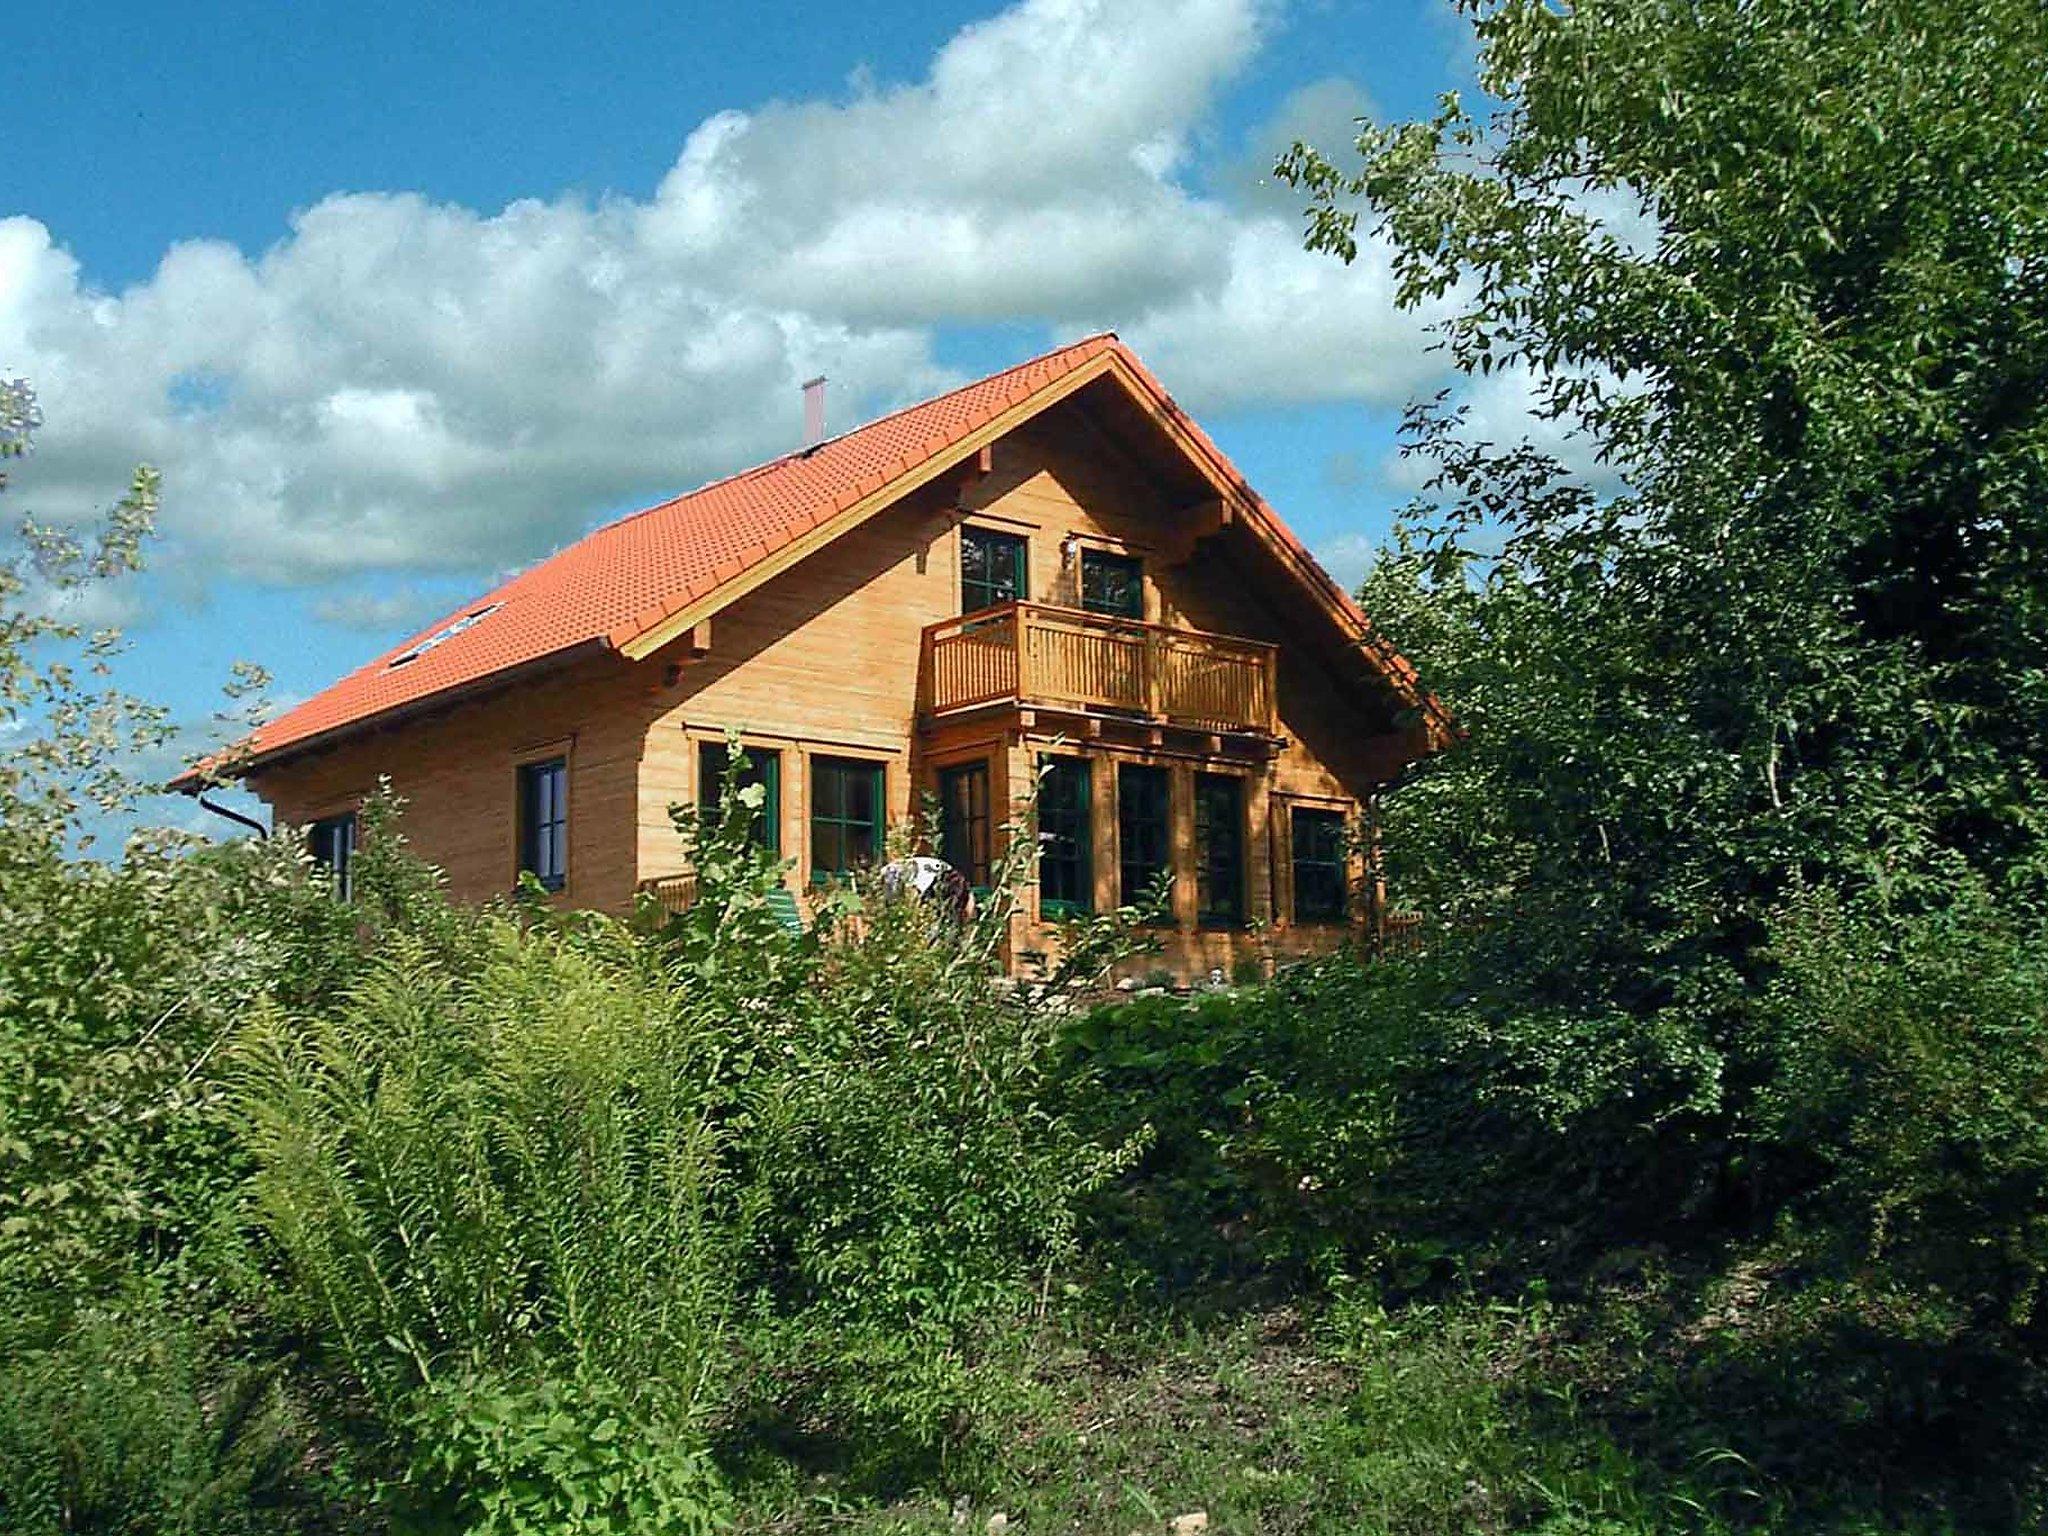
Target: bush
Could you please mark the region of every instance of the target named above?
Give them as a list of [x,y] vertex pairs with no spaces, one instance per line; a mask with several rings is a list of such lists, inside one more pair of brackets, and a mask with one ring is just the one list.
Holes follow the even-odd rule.
[[[253,1171],[248,1208],[271,1255],[260,1303],[277,1324],[305,1337],[390,1446],[403,1502],[495,1530],[577,1499],[592,1530],[653,1499],[720,1503],[705,1448],[723,1428],[768,1417],[867,1442],[877,1467],[957,1449],[1000,1382],[998,1340],[1044,1301],[1053,1275],[1075,1250],[1079,1198],[1114,1171],[1116,1151],[1098,1148],[1038,1102],[1054,1028],[1045,1009],[1005,987],[993,960],[1000,915],[958,930],[863,883],[841,892],[813,932],[789,933],[768,908],[777,867],[750,844],[739,791],[710,823],[681,816],[699,874],[700,900],[650,937],[602,916],[455,912],[365,856],[358,875],[372,955],[334,1006],[255,1009],[235,1047],[234,1104]],[[572,1473],[585,1459],[607,1470],[581,1494]],[[586,1439],[592,1403],[615,1428],[601,1441]]]
[[1949,1296],[1979,1322],[2048,1342],[2048,988],[2048,934],[2005,914],[1964,880],[1953,904],[1903,919],[1815,897],[1787,909],[1774,934],[1780,970],[1768,997],[1765,1031],[1772,1069],[1760,1103],[1760,1131],[1802,1235],[1856,1267],[1882,1266],[1898,1278]]
[[237,1045],[236,1099],[254,1161],[250,1210],[282,1260],[267,1304],[281,1323],[310,1337],[387,1433],[463,1428],[465,1452],[416,1444],[410,1458],[416,1473],[478,1471],[477,1457],[512,1442],[481,1433],[475,1416],[426,1411],[424,1404],[516,1402],[491,1395],[488,1381],[577,1381],[617,1406],[635,1432],[698,1434],[718,1404],[734,1319],[735,1268],[745,1236],[717,1191],[720,1129],[705,1087],[714,1063],[668,1005],[668,989],[614,929],[524,930],[508,916],[481,916],[454,958],[397,934],[334,1014],[311,1018],[266,1011]]
[[1414,1104],[1431,1094],[1423,1052],[1431,979],[1416,967],[1372,966],[1341,957],[1286,969],[1268,985],[1229,995],[1142,998],[1103,1005],[1075,1019],[1062,1035],[1058,1102],[1108,1145],[1143,1145],[1141,1157],[1090,1208],[1095,1251],[1175,1287],[1265,1271],[1340,1273],[1396,1221],[1391,1209],[1411,1196],[1392,1179],[1416,1176]]
[[0,1292],[8,1307],[0,1317],[0,1528],[24,1536],[82,1531],[116,1531],[168,1536],[272,1532],[324,1525],[327,1509],[306,1459],[314,1438],[304,1415],[289,1395],[281,1362],[248,1357],[248,1340],[236,1338],[220,1317],[191,1316],[183,1298],[140,1280],[52,1325],[47,1298],[34,1292]]

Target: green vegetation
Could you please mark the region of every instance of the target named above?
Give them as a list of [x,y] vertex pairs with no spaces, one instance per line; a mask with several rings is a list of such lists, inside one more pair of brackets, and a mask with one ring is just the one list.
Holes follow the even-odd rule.
[[[1462,715],[1470,738],[1387,801],[1394,884],[1432,920],[1418,956],[1302,967],[1236,992],[1068,1010],[1001,985],[992,960],[1003,904],[957,933],[856,883],[812,933],[783,928],[736,767],[717,807],[677,813],[701,874],[701,901],[675,922],[451,909],[405,850],[398,807],[374,807],[347,905],[290,839],[211,848],[163,834],[102,863],[76,857],[81,817],[129,792],[120,764],[163,726],[94,677],[113,642],[51,621],[48,594],[134,565],[155,490],[145,473],[90,550],[34,529],[0,572],[0,713],[15,747],[0,774],[0,1528],[18,1532],[952,1530],[1159,1531],[1200,1509],[1212,1530],[1297,1532],[2008,1531],[2048,1526],[2048,850],[2042,786],[2048,755],[2048,19],[2024,0],[1845,3],[1470,3],[1496,113],[1367,132],[1356,170],[1296,153],[1318,247],[1390,240],[1409,299],[1445,298],[1453,357],[1477,375],[1522,368],[1617,481],[1601,491],[1529,446],[1476,441],[1435,407],[1414,420],[1445,472],[1368,582],[1367,604]],[[1129,912],[1089,923],[1077,971],[1140,942]],[[26,446],[34,402],[4,387],[0,453]]]

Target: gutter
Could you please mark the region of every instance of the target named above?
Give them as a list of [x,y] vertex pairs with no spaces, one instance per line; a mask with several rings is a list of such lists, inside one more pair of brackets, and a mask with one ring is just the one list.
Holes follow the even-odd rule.
[[207,811],[254,831],[259,840],[268,840],[270,830],[259,820],[209,799],[203,790],[195,794],[198,804]]

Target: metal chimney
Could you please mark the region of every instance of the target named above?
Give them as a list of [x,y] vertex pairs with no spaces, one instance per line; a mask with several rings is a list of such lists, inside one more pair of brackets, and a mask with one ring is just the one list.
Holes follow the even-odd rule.
[[804,445],[806,449],[816,446],[825,440],[825,401],[826,377],[821,375],[803,383]]

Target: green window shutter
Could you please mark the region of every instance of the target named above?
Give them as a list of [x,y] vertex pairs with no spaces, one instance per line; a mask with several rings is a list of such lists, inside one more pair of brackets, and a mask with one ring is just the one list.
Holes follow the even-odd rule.
[[768,909],[777,919],[785,929],[792,933],[802,933],[804,924],[794,894],[787,887],[778,885],[767,893],[766,902]]
[[1040,911],[1042,917],[1067,917],[1093,911],[1091,776],[1088,760],[1070,757],[1044,758],[1038,806]]

